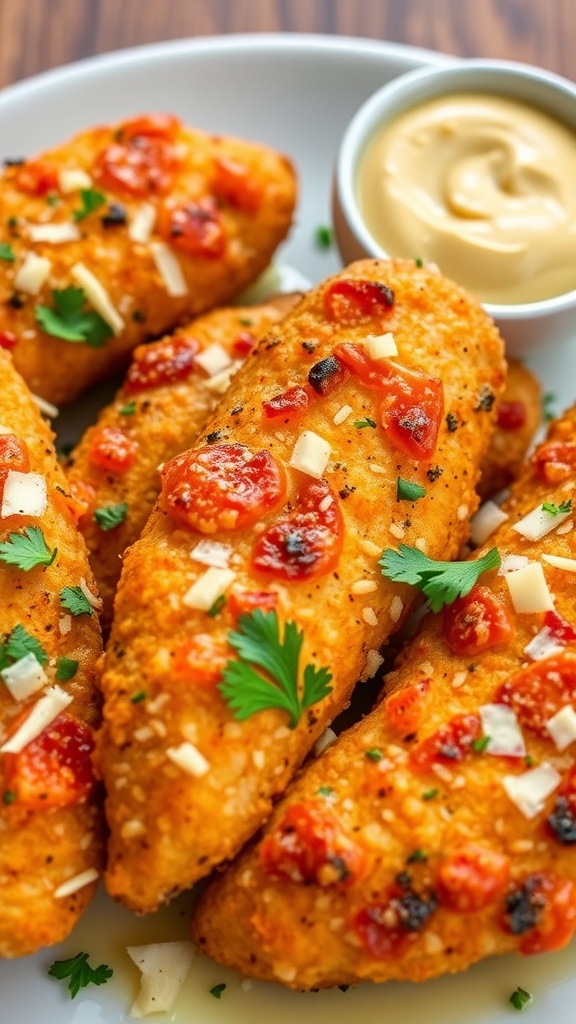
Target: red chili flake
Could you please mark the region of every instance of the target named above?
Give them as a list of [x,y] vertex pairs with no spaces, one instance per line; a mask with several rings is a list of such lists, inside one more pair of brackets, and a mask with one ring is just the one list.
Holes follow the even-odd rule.
[[134,351],[132,361],[127,373],[124,387],[127,392],[134,393],[149,388],[156,387],[187,379],[195,368],[195,357],[200,347],[197,340],[187,336],[179,335],[166,338],[156,343],[138,346]]
[[103,427],[95,432],[90,443],[89,458],[91,464],[100,469],[111,473],[120,474],[125,473],[134,463],[138,450],[138,443],[131,439],[121,430],[115,427]]
[[[337,566],[343,545],[344,525],[339,506],[326,480],[310,480],[304,484],[291,510],[279,517],[259,536],[254,545],[251,564],[257,571],[288,580],[317,578],[330,572]],[[328,497],[333,499],[327,508],[321,507]]]
[[234,351],[239,357],[243,358],[250,354],[256,346],[257,340],[255,336],[250,331],[241,331],[234,341],[232,347]]
[[292,418],[300,416],[307,411],[309,400],[308,394],[304,388],[300,386],[294,386],[266,401],[262,403],[265,416],[270,419],[271,418],[281,417]]
[[549,738],[546,722],[566,705],[573,703],[576,698],[576,653],[567,651],[549,657],[523,669],[500,686],[495,695],[494,702],[507,704],[513,708],[521,724],[544,737]]
[[447,765],[454,765],[473,752],[472,743],[481,737],[482,731],[480,719],[474,714],[462,714],[454,717],[416,747],[410,752],[410,762],[413,769],[420,772],[429,772],[435,763]]
[[512,635],[512,625],[505,608],[499,599],[489,588],[479,585],[473,588],[468,595],[457,599],[443,610],[443,634],[454,654],[466,656],[474,656],[482,652],[502,645],[508,642]]
[[219,209],[212,197],[204,197],[195,202],[191,201],[177,205],[172,201],[168,201],[159,209],[158,230],[161,236],[174,247],[181,250],[194,257],[217,259],[223,255],[226,247],[226,233]]
[[504,855],[476,844],[469,844],[447,854],[439,868],[437,880],[437,889],[441,904],[462,913],[468,913],[482,910],[500,898],[507,886],[510,873],[509,859]]
[[177,522],[206,534],[214,533],[218,530],[236,530],[252,526],[284,500],[287,485],[285,471],[267,450],[253,454],[244,446],[237,444],[215,444],[209,447],[182,453],[166,463],[162,471],[161,503]]
[[172,666],[175,676],[187,684],[192,684],[211,689],[215,688],[222,678],[222,672],[228,659],[227,653],[224,647],[209,634],[198,634],[175,647]]
[[497,411],[497,426],[503,430],[508,431],[513,431],[521,429],[525,425],[526,419],[526,407],[524,402],[520,401],[501,401],[498,406]]
[[262,869],[268,875],[277,880],[288,880],[305,884],[314,883],[323,887],[334,886],[349,888],[358,880],[364,868],[365,858],[363,849],[347,836],[336,814],[326,802],[309,801],[291,805],[274,829],[262,841],[259,852]]
[[548,441],[539,446],[530,458],[531,463],[544,480],[552,484],[562,482],[573,476],[576,472],[576,441]]
[[326,315],[329,319],[348,324],[352,324],[367,318],[373,318],[389,312],[394,304],[394,293],[389,287],[378,282],[360,279],[337,279],[328,286],[324,293],[324,307]]
[[13,332],[7,331],[0,331],[0,348],[2,348],[11,351],[16,345],[18,340],[16,336]]
[[94,778],[90,754],[94,747],[91,728],[65,712],[60,715],[20,752],[3,754],[5,788],[15,793],[14,807],[30,810],[43,810],[74,805],[87,799],[94,785]]
[[254,214],[260,209],[264,196],[264,190],[262,184],[254,178],[253,170],[234,160],[219,156],[215,160],[215,173],[211,185],[211,189],[216,198],[234,207],[247,213]]

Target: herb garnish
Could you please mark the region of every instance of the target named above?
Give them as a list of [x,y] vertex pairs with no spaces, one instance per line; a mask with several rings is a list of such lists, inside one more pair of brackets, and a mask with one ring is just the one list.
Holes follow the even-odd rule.
[[55,961],[48,970],[48,975],[59,980],[69,979],[68,988],[71,998],[75,998],[79,991],[90,984],[99,985],[105,984],[113,974],[113,970],[104,963],[93,969],[89,964],[87,953],[80,952],[75,956],[65,960]]
[[[292,620],[284,624],[284,635],[281,639],[278,617],[274,610],[264,614],[260,608],[250,613],[239,617],[238,630],[228,633],[228,642],[239,655],[239,660],[228,660],[223,672],[223,681],[219,686],[220,691],[237,719],[244,720],[261,710],[278,708],[286,711],[289,716],[289,727],[295,728],[303,711],[327,696],[333,690],[329,685],[332,676],[326,667],[317,668],[311,664],[305,665],[300,686],[299,663],[304,634]],[[256,671],[255,666],[263,669],[265,674]]]
[[513,992],[509,998],[509,1002],[516,1010],[520,1011],[522,1010],[533,1001],[533,997],[530,992],[518,986],[517,989]]
[[79,664],[78,660],[73,659],[62,656],[58,658],[58,659],[55,677],[59,682],[69,682],[76,674]]
[[542,505],[542,510],[553,516],[570,513],[572,510],[572,500],[568,499],[559,505],[551,502],[544,502]]
[[0,646],[0,671],[12,663],[20,660],[30,653],[34,655],[39,664],[44,665],[48,660],[48,655],[38,640],[26,631],[22,625],[16,625],[12,631]]
[[122,524],[125,520],[128,509],[128,504],[124,502],[100,507],[95,509],[93,516],[95,521],[102,531],[107,532]]
[[11,533],[6,541],[0,543],[0,561],[10,565],[14,565],[23,571],[27,572],[40,565],[50,566],[54,561],[57,555],[57,548],[50,550],[47,545],[42,530],[36,526],[29,526],[21,533]]
[[78,222],[84,219],[99,208],[106,203],[106,196],[101,192],[92,188],[80,189],[80,196],[82,204],[80,209],[74,211],[73,216],[74,221]]
[[227,986],[226,983],[220,983],[210,988],[210,993],[215,999],[220,999],[222,994],[225,990]]
[[397,477],[397,486],[396,501],[406,500],[414,502],[425,496],[427,492],[425,487],[415,482],[406,480],[401,477]]
[[136,401],[130,401],[124,405],[118,410],[120,415],[131,415],[135,413],[136,409]]
[[11,243],[2,242],[0,245],[0,259],[9,262],[14,262],[15,258],[15,254],[12,247]]
[[501,560],[498,550],[494,547],[480,559],[454,562],[436,561],[423,554],[419,549],[400,544],[399,550],[386,549],[378,563],[384,576],[392,580],[417,586],[428,598],[432,611],[437,612],[445,605],[450,604],[457,598],[468,594],[483,573],[499,567]]
[[358,429],[362,429],[368,427],[376,429],[377,424],[373,419],[366,417],[368,418],[353,421],[353,426]]
[[330,249],[333,243],[333,237],[331,228],[324,225],[316,227],[315,236],[315,240],[318,247],[324,249]]
[[60,600],[63,607],[75,617],[85,614],[91,615],[93,610],[92,606],[80,586],[74,587],[65,587],[60,592]]
[[471,746],[472,750],[476,753],[482,753],[486,751],[491,741],[491,737],[486,735],[479,738],[475,739],[471,742]]
[[86,295],[82,288],[70,286],[62,290],[56,289],[52,291],[54,307],[39,305],[35,307],[36,320],[46,333],[69,342],[87,343],[90,347],[101,347],[113,334],[111,327],[96,311],[86,308]]
[[375,762],[381,761],[383,757],[382,751],[377,748],[370,748],[365,751],[365,756],[369,759]]

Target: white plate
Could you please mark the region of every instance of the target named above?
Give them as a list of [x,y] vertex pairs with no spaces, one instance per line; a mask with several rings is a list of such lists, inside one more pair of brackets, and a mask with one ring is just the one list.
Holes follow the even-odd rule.
[[[10,88],[0,94],[0,157],[30,155],[89,125],[151,110],[176,112],[192,125],[264,141],[291,155],[300,173],[301,193],[295,228],[279,257],[316,282],[338,268],[337,256],[315,246],[315,228],[328,223],[331,174],[338,142],[347,120],[370,92],[394,76],[427,62],[442,63],[442,55],[385,43],[324,37],[259,35],[182,41],[116,53],[52,72]],[[353,1018],[372,1024],[383,1019],[396,1024],[508,1024],[515,1011],[508,1006],[508,996],[519,985],[534,993],[534,1003],[524,1016],[534,1024],[573,1024],[576,999],[575,947],[561,953],[532,959],[509,957],[486,962],[464,974],[417,986],[393,984],[377,988],[366,984],[351,990],[296,995],[271,985],[242,986],[240,978],[197,956],[172,1019],[183,1024],[312,1024],[329,1015],[332,1024],[348,1024]],[[0,964],[0,1021],[4,1024],[87,1024],[124,1022],[137,989],[138,972],[125,955],[125,945],[187,936],[188,900],[152,918],[138,919],[114,906],[101,894],[70,938],[60,946],[27,959]],[[105,988],[89,987],[72,1002],[63,984],[46,977],[49,964],[83,950],[90,952],[91,964],[108,963],[116,974]],[[540,375],[546,391],[555,393],[558,410],[576,398],[575,361],[569,345],[535,355],[531,362]],[[210,988],[223,980],[228,986],[218,1001],[209,993]]]

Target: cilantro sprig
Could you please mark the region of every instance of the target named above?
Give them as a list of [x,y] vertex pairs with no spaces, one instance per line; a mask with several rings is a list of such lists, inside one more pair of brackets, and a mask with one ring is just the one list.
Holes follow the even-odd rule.
[[59,980],[68,980],[67,988],[73,1000],[81,989],[93,984],[99,986],[106,983],[113,974],[113,970],[106,964],[101,964],[93,969],[88,962],[88,953],[80,952],[69,959],[55,961],[48,970],[48,975]]
[[106,196],[101,192],[93,188],[80,189],[81,207],[73,212],[73,219],[77,222],[81,221],[104,205],[106,202]]
[[22,625],[18,624],[0,644],[0,670],[32,653],[41,666],[48,662],[48,656],[40,642],[25,629]]
[[320,701],[331,692],[330,680],[332,676],[326,667],[317,668],[309,663],[300,673],[300,658],[304,634],[292,620],[285,623],[283,638],[275,610],[265,613],[259,608],[250,613],[238,618],[238,630],[229,632],[228,641],[238,655],[238,660],[228,660],[223,672],[223,680],[218,688],[237,719],[244,720],[260,711],[272,708],[282,709],[289,715],[289,728],[295,728],[303,711]]
[[107,532],[121,525],[125,520],[128,510],[128,504],[124,502],[96,508],[93,515],[94,520],[103,532]]
[[10,565],[14,565],[23,571],[27,572],[40,565],[49,566],[53,563],[57,555],[57,548],[50,550],[47,544],[42,529],[36,526],[29,526],[21,533],[10,533],[6,541],[0,543],[0,561]]
[[16,257],[11,243],[1,242],[0,245],[0,259],[9,262],[14,262]]
[[91,347],[101,347],[113,334],[111,327],[96,311],[87,307],[86,295],[83,289],[75,286],[70,286],[61,290],[56,289],[52,291],[54,306],[36,305],[35,310],[36,320],[46,333],[72,343],[86,343]]
[[426,495],[426,488],[416,482],[407,480],[399,476],[397,479],[397,484],[396,501],[405,501],[415,502]]
[[60,599],[61,605],[75,617],[84,614],[92,615],[93,608],[80,586],[74,587],[65,587],[60,592]]
[[450,562],[433,560],[416,548],[400,545],[399,550],[385,549],[379,562],[383,576],[397,582],[407,583],[418,587],[428,598],[432,611],[437,612],[445,605],[453,603],[456,598],[467,595],[484,572],[498,568],[502,562],[497,548],[493,548],[482,557],[476,560]]
[[551,502],[544,502],[542,505],[542,510],[553,516],[570,513],[572,510],[572,499],[568,499],[559,505]]

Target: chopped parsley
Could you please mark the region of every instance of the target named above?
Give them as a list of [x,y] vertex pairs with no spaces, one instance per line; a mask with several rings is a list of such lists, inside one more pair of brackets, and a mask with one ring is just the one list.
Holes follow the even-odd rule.
[[0,543],[0,561],[10,565],[15,565],[21,570],[27,572],[40,565],[49,566],[53,563],[57,555],[57,548],[50,550],[47,545],[42,530],[36,526],[29,526],[24,529],[23,533],[11,533],[6,541]]
[[107,532],[121,525],[125,520],[128,509],[128,504],[124,502],[96,508],[93,514],[93,518],[102,531]]
[[210,993],[215,999],[220,999],[222,994],[226,989],[227,986],[226,983],[219,983],[214,986],[210,989]]
[[238,319],[238,323],[243,326],[251,326],[253,325],[253,321],[251,317],[245,316],[239,316]]
[[6,790],[2,796],[2,801],[4,805],[9,805],[13,804],[16,800],[16,793],[12,790]]
[[515,991],[509,996],[509,1002],[516,1010],[521,1011],[533,1001],[533,997],[531,993],[521,987],[517,987]]
[[333,242],[333,236],[331,228],[325,225],[319,225],[315,231],[315,242],[318,247],[324,249],[331,249]]
[[38,640],[26,631],[22,625],[16,625],[0,646],[0,670],[32,653],[42,666],[48,662],[48,655]]
[[52,293],[54,307],[39,305],[35,306],[35,316],[38,323],[46,333],[72,343],[86,343],[92,347],[101,347],[113,334],[111,327],[94,309],[86,309],[86,295],[82,288],[70,286],[62,290],[54,289]]
[[382,751],[377,748],[370,748],[365,751],[365,756],[369,759],[375,762],[381,761],[383,757]]
[[481,559],[451,562],[433,560],[416,548],[400,545],[399,550],[386,549],[378,563],[384,576],[396,582],[406,583],[418,587],[428,598],[432,611],[437,612],[445,605],[450,604],[459,597],[467,595],[484,572],[498,568],[502,562],[497,548],[492,548]]
[[325,797],[329,797],[333,795],[334,791],[332,787],[322,785],[317,789],[316,794]]
[[420,795],[424,801],[428,801],[433,799],[437,796],[439,792],[439,788],[432,788],[425,791]]
[[472,750],[477,753],[482,753],[486,751],[491,741],[491,736],[484,736],[479,738],[472,741],[471,746]]
[[426,495],[426,488],[416,482],[408,481],[401,477],[397,477],[397,487],[396,500],[399,501],[405,500],[413,502],[418,500]]
[[367,427],[374,428],[378,427],[376,422],[370,418],[365,418],[353,422],[353,426],[358,429],[362,429]]
[[424,262],[422,258],[418,257],[416,258],[415,259],[415,264],[417,268],[422,268],[424,264]]
[[103,206],[106,202],[106,196],[101,192],[93,188],[86,188],[80,190],[81,205],[80,209],[74,211],[73,216],[74,221],[79,222]]
[[544,502],[542,505],[542,510],[553,516],[561,514],[569,514],[572,510],[572,500],[568,499],[559,505],[551,502]]
[[99,986],[106,983],[113,974],[113,970],[104,963],[93,969],[89,964],[87,953],[80,952],[74,956],[65,960],[55,961],[48,970],[48,975],[59,980],[68,980],[68,988],[71,998],[75,998],[79,991],[91,984]]
[[0,259],[9,262],[14,262],[15,258],[15,254],[12,247],[11,243],[2,242],[0,245]]
[[71,680],[76,674],[79,664],[78,660],[73,659],[62,656],[58,658],[58,659],[55,677],[58,681],[67,682]]
[[543,395],[542,402],[542,406],[543,416],[546,421],[552,421],[556,416],[555,404],[557,400],[557,396],[553,393],[549,392]]
[[134,704],[140,703],[146,699],[146,690],[141,690],[133,694],[130,701]]
[[[237,719],[244,720],[261,710],[277,708],[288,712],[290,729],[296,726],[303,711],[320,701],[330,693],[331,674],[326,667],[317,668],[311,664],[305,665],[300,682],[300,658],[304,635],[293,621],[286,621],[282,639],[278,618],[274,609],[266,614],[256,608],[252,613],[239,616],[238,630],[228,633],[228,642],[238,654],[238,660],[229,660],[223,671],[223,680],[218,688]],[[255,665],[264,670],[263,674],[256,670]]]
[[418,848],[410,853],[406,860],[406,864],[410,864],[422,862],[427,862],[428,856],[422,849]]
[[63,607],[75,617],[85,614],[91,615],[93,610],[92,606],[80,586],[74,587],[65,587],[60,592],[60,600]]
[[136,401],[130,401],[124,405],[118,410],[120,415],[133,415],[136,410]]
[[222,610],[226,604],[227,600],[225,594],[221,594],[214,602],[208,610],[207,614],[213,618],[217,617]]

